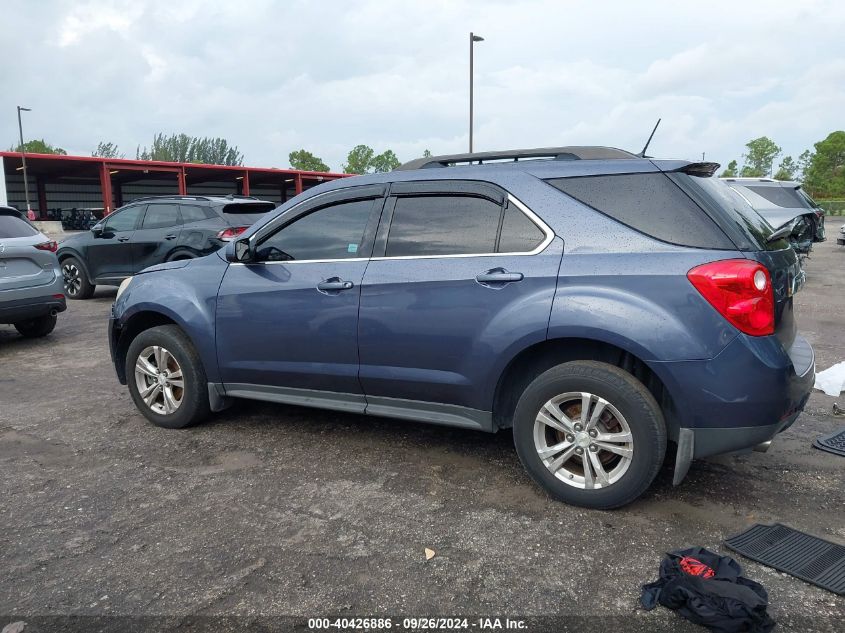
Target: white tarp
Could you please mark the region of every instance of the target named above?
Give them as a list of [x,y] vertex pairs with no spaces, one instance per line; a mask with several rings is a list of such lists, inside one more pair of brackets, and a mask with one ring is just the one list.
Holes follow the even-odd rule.
[[845,362],[841,362],[825,370],[816,374],[815,383],[815,388],[820,390],[830,396],[838,397],[845,386]]

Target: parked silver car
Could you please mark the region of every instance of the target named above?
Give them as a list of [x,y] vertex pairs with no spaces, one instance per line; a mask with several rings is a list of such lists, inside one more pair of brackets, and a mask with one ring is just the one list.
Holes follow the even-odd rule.
[[58,313],[66,309],[62,275],[56,253],[57,243],[41,233],[13,208],[0,205],[0,324],[12,324],[24,337],[43,337],[54,330]]

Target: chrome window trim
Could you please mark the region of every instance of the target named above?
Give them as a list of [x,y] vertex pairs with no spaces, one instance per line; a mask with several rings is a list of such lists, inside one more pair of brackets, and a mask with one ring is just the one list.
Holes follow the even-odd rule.
[[236,262],[229,264],[234,266],[283,264],[285,265],[319,263],[353,262],[372,261],[401,260],[436,259],[444,259],[478,257],[527,256],[537,255],[545,250],[555,237],[555,233],[545,222],[523,203],[509,192],[506,198],[519,209],[544,233],[545,239],[532,251],[524,252],[455,254],[439,255],[389,256],[365,258],[345,258],[255,262],[246,263]]
[[543,241],[534,249],[530,251],[499,253],[479,253],[465,254],[396,256],[371,257],[371,261],[397,260],[435,259],[481,257],[522,256],[529,256],[538,254],[545,250],[547,246],[551,243],[555,236],[553,231],[545,222],[518,199],[510,193],[507,193],[507,199],[511,202],[531,220],[545,235]]

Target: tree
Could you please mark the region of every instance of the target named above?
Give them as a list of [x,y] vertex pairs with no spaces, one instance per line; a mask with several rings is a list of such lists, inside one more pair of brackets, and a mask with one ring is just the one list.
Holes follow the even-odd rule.
[[357,145],[349,152],[346,162],[343,167],[344,173],[351,174],[366,174],[370,168],[374,155],[374,150],[366,145]]
[[309,171],[326,172],[330,171],[329,167],[319,158],[304,149],[290,152],[289,157],[289,162],[292,168],[300,170]]
[[827,198],[845,196],[845,131],[833,131],[825,139],[814,144],[815,151],[804,175],[804,186],[815,196]]
[[13,146],[9,151],[18,152],[24,151],[25,153],[40,154],[67,155],[67,152],[62,148],[50,145],[43,139],[36,139],[27,141],[22,145]]
[[243,157],[236,146],[230,146],[224,138],[192,137],[185,134],[174,134],[169,136],[159,133],[154,138],[151,147],[136,151],[136,159],[175,162],[183,162],[203,164],[242,165]]
[[797,165],[791,156],[786,156],[781,162],[777,171],[774,175],[774,179],[778,180],[787,181],[794,180],[798,167]]
[[736,177],[738,174],[738,165],[736,160],[731,160],[728,164],[725,170],[721,173],[720,177],[726,178],[727,177]]
[[389,172],[400,166],[400,162],[392,150],[388,149],[373,158],[370,164],[374,172],[379,173]]
[[744,178],[762,177],[766,175],[766,171],[752,167],[748,165],[744,165],[740,172],[740,176]]
[[811,162],[813,157],[813,153],[809,150],[806,150],[800,154],[798,158],[797,165],[798,172],[797,177],[799,180],[803,182],[805,178]]
[[101,140],[98,144],[96,149],[92,152],[92,156],[96,157],[111,158],[125,158],[124,154],[119,152],[118,146],[110,142],[102,142]]
[[425,158],[431,157],[432,155],[431,151],[429,149],[425,149],[422,156]]
[[763,136],[752,140],[746,144],[747,152],[743,156],[745,162],[742,171],[743,176],[750,175],[760,177],[770,172],[774,161],[781,152],[781,148],[773,141],[767,137]]

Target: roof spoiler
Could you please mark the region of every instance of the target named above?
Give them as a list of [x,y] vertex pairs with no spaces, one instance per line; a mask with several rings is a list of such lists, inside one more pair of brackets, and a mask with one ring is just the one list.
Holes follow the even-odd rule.
[[721,165],[719,163],[711,162],[697,162],[695,163],[690,163],[679,169],[677,171],[693,176],[702,177],[712,177]]

